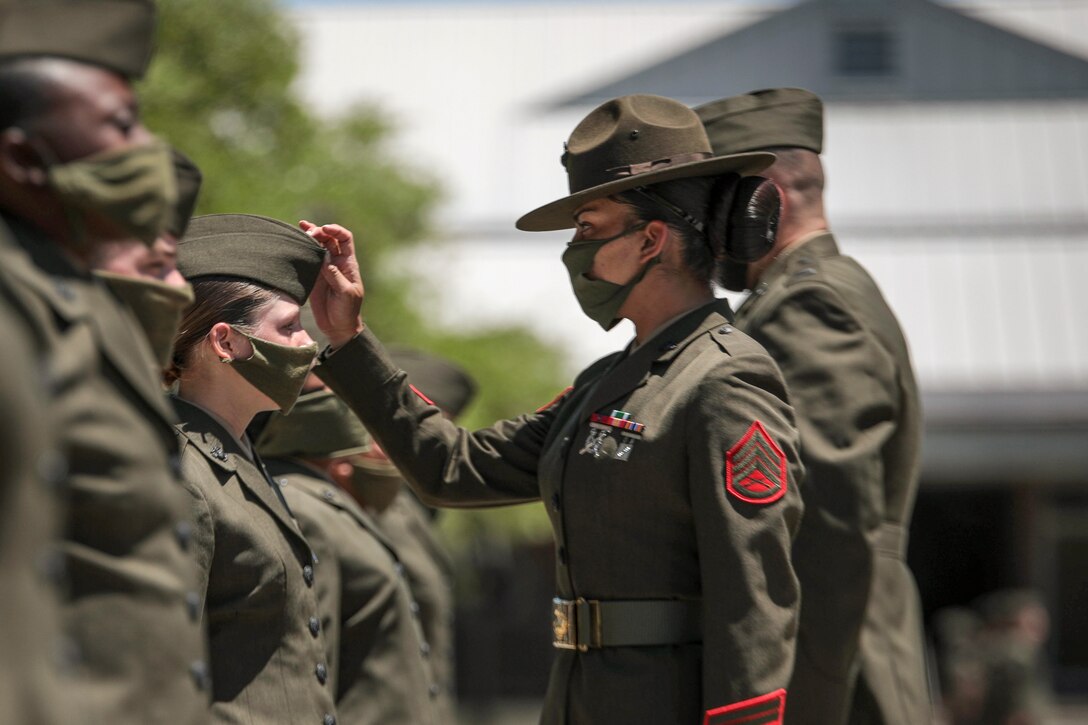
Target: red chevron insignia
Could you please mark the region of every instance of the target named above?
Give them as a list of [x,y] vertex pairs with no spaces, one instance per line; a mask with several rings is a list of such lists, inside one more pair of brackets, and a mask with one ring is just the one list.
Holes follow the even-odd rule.
[[769,504],[781,498],[786,493],[788,477],[786,457],[759,421],[754,421],[745,434],[726,454],[725,478],[727,491],[741,500],[755,504]]
[[786,698],[786,689],[779,689],[771,693],[721,707],[706,711],[703,725],[782,725]]

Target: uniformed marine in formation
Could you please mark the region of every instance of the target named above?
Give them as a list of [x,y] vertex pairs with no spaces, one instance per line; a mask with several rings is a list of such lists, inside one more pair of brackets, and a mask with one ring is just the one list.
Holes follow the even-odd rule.
[[447,722],[438,716],[438,692],[431,665],[431,648],[420,625],[421,607],[413,596],[405,566],[397,549],[349,492],[355,460],[371,446],[368,434],[347,406],[315,378],[289,415],[274,413],[254,442],[319,561],[314,573],[320,618],[311,620],[311,629],[322,631],[326,644],[332,686],[341,721],[362,725],[424,725]]
[[177,445],[171,430],[176,417],[163,394],[151,349],[128,310],[89,273],[98,247],[111,241],[136,239],[149,246],[165,228],[177,198],[170,151],[141,125],[131,81],[142,76],[150,56],[155,17],[153,4],[139,0],[7,3],[0,11],[0,211],[11,234],[3,240],[0,288],[32,336],[33,352],[47,381],[43,406],[62,459],[52,470],[64,492],[60,547],[67,591],[60,607],[71,676],[56,697],[69,699],[82,723],[193,723],[207,721],[205,644],[197,610],[191,605],[197,570],[189,546],[189,508],[178,477]]

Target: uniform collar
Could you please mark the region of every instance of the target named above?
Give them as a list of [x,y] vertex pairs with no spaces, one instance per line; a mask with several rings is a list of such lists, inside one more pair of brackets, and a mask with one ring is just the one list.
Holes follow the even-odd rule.
[[196,404],[174,396],[174,403],[182,422],[177,426],[182,434],[213,464],[229,472],[237,472],[237,456],[249,462],[249,457],[246,451],[220,421],[218,417]]
[[641,386],[650,378],[651,368],[659,364],[668,364],[701,335],[715,328],[731,324],[733,317],[728,301],[724,299],[717,299],[683,315],[611,367],[580,408],[579,419],[584,419],[607,403],[620,397]]
[[838,249],[832,233],[827,230],[819,230],[806,235],[782,253],[776,259],[762,274],[756,288],[769,286],[780,278],[789,274],[799,263],[803,264],[806,257],[826,257],[838,254]]
[[363,528],[373,535],[379,542],[389,550],[394,559],[397,559],[394,548],[372,519],[350,495],[306,463],[295,459],[272,459],[266,464],[277,485],[294,487],[301,492],[349,515]]

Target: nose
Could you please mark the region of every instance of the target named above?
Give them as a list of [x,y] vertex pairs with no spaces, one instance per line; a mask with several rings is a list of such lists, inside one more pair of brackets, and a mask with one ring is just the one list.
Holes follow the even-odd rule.
[[162,281],[169,285],[177,287],[182,287],[186,285],[187,281],[177,268],[174,269],[166,273]]

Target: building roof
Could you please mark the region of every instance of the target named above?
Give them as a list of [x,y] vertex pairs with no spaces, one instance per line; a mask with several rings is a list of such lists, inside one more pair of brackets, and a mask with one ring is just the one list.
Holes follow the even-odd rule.
[[656,93],[695,104],[767,87],[798,86],[811,90],[830,102],[859,101],[957,101],[1088,98],[1088,60],[928,0],[808,0],[743,27],[728,30],[696,46],[557,100],[556,106],[596,105],[610,98],[631,93]]
[[[829,218],[843,248],[872,271],[904,325],[925,390],[1038,391],[1088,389],[1088,327],[1078,319],[1088,299],[1088,95],[1071,84],[1088,58],[1088,3],[979,1],[956,8],[988,25],[920,0],[873,0],[864,6],[907,7],[906,18],[924,28],[941,19],[934,57],[954,57],[951,48],[980,53],[947,88],[964,83],[1006,51],[1024,66],[1011,76],[993,79],[987,96],[927,97],[828,99],[826,154]],[[523,322],[568,350],[572,370],[624,345],[631,332],[625,325],[606,335],[580,313],[559,258],[566,234],[519,234],[512,224],[523,212],[567,193],[560,158],[562,142],[591,105],[550,106],[551,101],[629,77],[706,47],[742,28],[758,29],[770,20],[825,4],[826,0],[796,6],[741,3],[641,3],[617,12],[615,5],[578,4],[336,7],[296,11],[305,53],[301,86],[312,106],[329,114],[360,100],[380,103],[400,125],[399,156],[433,172],[447,188],[448,201],[436,220],[440,245],[414,257],[411,265],[427,278],[443,280],[433,307],[439,319],[480,325]],[[812,59],[807,49],[776,40],[775,46],[801,74]],[[678,85],[695,76],[723,76],[720,64],[673,76]],[[997,93],[1015,79],[1022,91]],[[911,43],[926,41],[926,34],[910,30]]]

